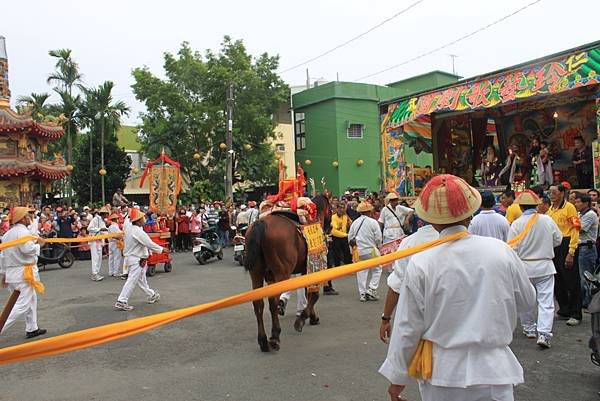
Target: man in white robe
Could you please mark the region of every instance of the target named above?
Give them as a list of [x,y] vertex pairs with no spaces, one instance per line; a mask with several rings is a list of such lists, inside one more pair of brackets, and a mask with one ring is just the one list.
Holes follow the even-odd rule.
[[[90,246],[91,264],[92,270],[91,281],[102,281],[104,277],[100,273],[102,262],[102,253],[104,244],[104,240],[97,240],[88,242]],[[111,211],[104,205],[92,219],[88,226],[88,231],[91,236],[106,234],[108,230],[105,223],[105,219]]]
[[399,205],[399,199],[398,195],[394,193],[391,193],[386,196],[386,200],[388,201],[387,205],[381,209],[380,216],[378,221],[383,231],[383,243],[391,242],[400,238],[404,235],[403,226],[406,222],[406,221],[413,212],[413,210],[405,206]]
[[535,291],[518,256],[507,244],[493,238],[468,235],[467,229],[472,215],[480,206],[481,194],[458,177],[444,174],[432,178],[420,194],[415,204],[415,211],[423,219],[431,223],[442,239],[450,235],[456,239],[415,255],[410,260],[402,283],[387,358],[379,370],[391,383],[388,390],[391,400],[400,400],[403,389],[413,379],[407,372],[421,339],[432,343],[432,372],[430,376],[423,372],[419,384],[422,401],[459,401],[482,400],[513,401],[513,385],[523,382],[523,370],[510,348],[518,312],[529,310],[535,305]]
[[155,253],[168,253],[169,250],[160,246],[153,242],[146,232],[142,228],[145,221],[144,215],[139,209],[132,209],[130,213],[129,217],[124,226],[124,231],[125,235],[124,239],[125,245],[123,253],[124,257],[124,263],[127,267],[128,271],[127,281],[125,283],[114,307],[121,310],[130,311],[134,309],[133,306],[129,305],[128,301],[136,285],[148,296],[147,303],[154,304],[160,299],[160,294],[149,287],[146,277],[147,266],[146,261],[151,251]]
[[[24,318],[26,327],[26,337],[31,338],[41,335],[46,334],[47,330],[39,328],[37,322],[37,291],[25,278],[26,269],[30,269],[31,274],[36,282],[40,281],[37,263],[41,245],[45,243],[45,239],[39,238],[17,246],[6,248],[2,252],[0,271],[2,286],[7,288],[12,292],[16,290],[21,292],[2,330],[3,333],[20,318]],[[7,233],[2,236],[2,242],[4,243],[32,235],[28,227],[31,223],[30,209],[25,207],[16,207],[11,210],[10,219],[13,226]]]
[[508,238],[512,239],[524,231],[529,221],[535,216],[536,220],[522,240],[513,248],[523,262],[529,279],[536,290],[538,307],[537,308],[537,323],[535,307],[520,314],[520,318],[524,335],[529,338],[537,338],[537,344],[543,348],[550,348],[554,315],[554,275],[556,271],[553,263],[554,253],[554,248],[561,244],[563,237],[561,232],[552,218],[536,212],[536,208],[541,202],[538,196],[527,189],[518,196],[516,202],[521,207],[523,214],[512,223]]
[[[120,277],[122,273],[123,263],[123,257],[122,250],[119,244],[123,244],[123,238],[121,237],[108,238],[109,248],[109,261],[108,259],[109,276],[114,277]],[[109,218],[111,223],[108,229],[108,234],[115,234],[122,233],[119,227],[118,223],[119,215],[113,213]]]

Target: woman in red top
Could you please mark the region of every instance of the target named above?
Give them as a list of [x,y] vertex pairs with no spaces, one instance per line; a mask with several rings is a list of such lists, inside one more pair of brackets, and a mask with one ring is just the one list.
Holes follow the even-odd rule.
[[186,213],[185,209],[181,209],[177,217],[176,223],[176,227],[177,237],[176,235],[178,249],[182,251],[186,251],[190,249],[190,220]]

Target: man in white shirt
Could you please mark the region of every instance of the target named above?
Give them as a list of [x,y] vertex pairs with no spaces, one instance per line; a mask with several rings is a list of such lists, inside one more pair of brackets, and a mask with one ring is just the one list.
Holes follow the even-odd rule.
[[[97,240],[88,242],[90,246],[92,273],[91,277],[92,281],[102,281],[104,277],[100,275],[100,272],[102,264],[102,253],[104,242],[104,240]],[[94,216],[88,226],[88,231],[91,236],[106,234],[108,230],[105,223],[105,219],[111,211],[106,206],[102,206]]]
[[123,253],[124,257],[124,263],[128,269],[128,277],[114,306],[118,309],[126,311],[135,309],[127,303],[136,285],[148,296],[147,303],[154,304],[160,299],[160,294],[148,286],[146,275],[147,266],[146,261],[149,255],[149,250],[155,253],[169,253],[168,249],[160,246],[153,242],[146,232],[142,228],[145,222],[144,214],[140,211],[136,209],[132,209],[128,220],[124,226],[124,239],[125,245]]
[[240,211],[237,215],[236,220],[236,225],[239,228],[250,225],[249,224],[249,212],[245,204],[240,205]]
[[[11,292],[17,291],[21,292],[1,332],[12,326],[17,319],[24,317],[26,325],[26,338],[32,338],[44,334],[48,331],[37,326],[37,292],[32,283],[26,281],[25,274],[27,269],[35,282],[41,285],[36,261],[40,251],[40,246],[45,243],[45,239],[39,238],[20,245],[4,249],[1,256],[0,271],[2,286],[7,287]],[[3,243],[30,236],[31,234],[27,227],[31,224],[30,209],[25,207],[16,207],[11,210],[10,219],[13,226],[2,238]],[[43,293],[43,285],[41,288]]]
[[512,223],[508,238],[512,239],[524,231],[532,218],[536,219],[526,235],[519,241],[517,245],[513,248],[523,263],[530,281],[536,290],[538,307],[537,312],[537,325],[535,318],[535,308],[521,313],[520,318],[524,335],[532,339],[537,337],[537,344],[543,348],[549,348],[552,335],[552,330],[554,315],[554,276],[556,272],[553,262],[555,247],[561,244],[563,236],[558,227],[551,217],[536,212],[536,208],[542,202],[533,191],[525,190],[518,196],[516,202],[522,210],[522,215]]
[[425,353],[420,353],[425,366],[431,366],[431,375],[428,369],[411,373],[418,378],[422,401],[460,401],[483,400],[513,401],[513,385],[523,382],[523,370],[509,347],[511,342],[518,312],[529,310],[535,305],[535,292],[517,255],[507,244],[494,238],[468,235],[467,229],[472,215],[480,207],[481,199],[480,193],[458,177],[443,173],[432,178],[420,194],[415,204],[416,215],[433,225],[441,239],[451,236],[453,240],[412,256],[402,282],[387,358],[379,370],[391,383],[388,392],[393,400],[400,399],[404,387],[413,380],[408,369],[421,341],[425,350],[431,346],[431,358]]
[[[394,262],[393,270],[387,279],[388,291],[385,302],[383,313],[381,317],[380,338],[383,342],[388,343],[391,333],[391,326],[392,314],[396,307],[398,301],[401,285],[404,278],[406,268],[411,258],[411,256],[399,259]],[[402,240],[398,250],[409,248],[420,244],[439,239],[439,234],[431,225],[427,224],[419,228],[416,232]]]
[[[349,245],[357,247],[360,260],[366,260],[380,255],[378,249],[382,242],[382,236],[380,227],[376,220],[371,217],[373,209],[372,205],[363,201],[357,206],[357,211],[361,216],[354,220],[351,226],[348,235]],[[365,269],[356,273],[359,293],[359,298],[361,302],[370,301],[375,301],[379,299],[377,292],[380,280],[382,269],[380,265],[372,269]],[[367,283],[369,274],[369,270],[372,270],[371,279],[367,287]]]
[[406,220],[413,212],[413,210],[405,206],[399,205],[399,196],[395,193],[391,193],[386,196],[387,204],[381,211],[378,221],[383,231],[383,243],[391,242],[398,239],[404,235],[403,226]]
[[[123,245],[123,238],[121,237],[108,238],[109,248],[109,261],[108,259],[109,276],[113,277],[117,277],[121,276],[122,267],[123,267],[122,245],[120,249],[119,244]],[[108,234],[114,234],[121,233],[118,223],[119,215],[114,213],[108,218],[111,224],[108,228]]]
[[489,191],[485,191],[482,195],[481,212],[473,217],[469,226],[469,232],[472,234],[482,236],[495,238],[500,240],[506,242],[510,226],[506,218],[499,214],[493,209],[496,203],[494,195]]
[[249,201],[248,204],[249,209],[248,212],[248,225],[250,225],[259,218],[260,213],[258,209],[255,209],[257,205],[255,201]]

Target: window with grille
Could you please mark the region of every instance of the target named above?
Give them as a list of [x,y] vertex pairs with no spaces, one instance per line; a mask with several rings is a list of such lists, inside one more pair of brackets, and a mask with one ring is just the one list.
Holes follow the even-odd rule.
[[347,138],[352,139],[361,139],[363,138],[364,130],[364,126],[365,125],[361,124],[350,123],[348,126],[347,131]]
[[277,152],[284,153],[285,151],[285,144],[276,144],[275,147]]
[[296,113],[295,118],[295,147],[297,151],[302,150],[306,148],[306,141],[305,122],[305,118],[304,113]]

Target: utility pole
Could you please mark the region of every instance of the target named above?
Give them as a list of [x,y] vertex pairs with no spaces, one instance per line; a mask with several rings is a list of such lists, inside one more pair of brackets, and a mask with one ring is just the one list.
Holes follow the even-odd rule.
[[310,80],[309,71],[307,67],[306,72],[306,89],[310,89]]
[[453,75],[456,75],[455,64],[455,60],[458,56],[459,55],[449,54],[450,58],[451,56],[452,63],[452,67]]
[[[104,140],[105,132],[104,134],[105,129],[104,125],[104,113],[101,117],[101,169],[105,170],[104,159]],[[105,177],[103,173],[101,176],[101,187],[102,199],[102,203],[103,207],[106,203],[105,198]]]
[[234,88],[233,83],[230,83],[228,90],[227,101],[227,111],[228,119],[226,143],[227,151],[226,182],[226,199],[233,203],[233,158],[232,135],[233,122]]

